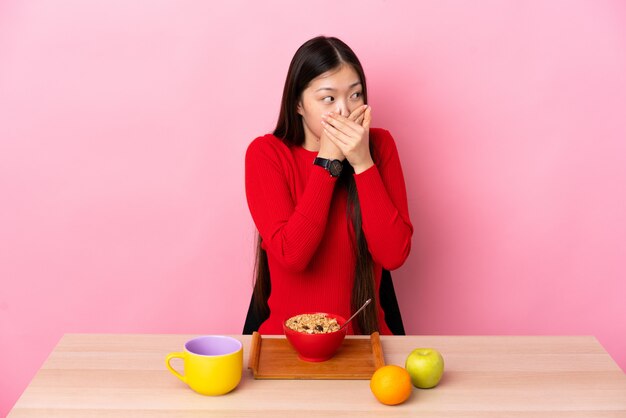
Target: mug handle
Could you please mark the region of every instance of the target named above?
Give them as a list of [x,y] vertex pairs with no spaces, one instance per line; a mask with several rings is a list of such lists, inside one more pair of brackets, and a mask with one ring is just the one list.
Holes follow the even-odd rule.
[[179,358],[184,359],[184,357],[185,353],[181,352],[175,352],[167,355],[166,360],[166,365],[170,372],[172,373],[182,381],[187,384],[187,377],[182,375],[171,366],[170,361],[175,358]]

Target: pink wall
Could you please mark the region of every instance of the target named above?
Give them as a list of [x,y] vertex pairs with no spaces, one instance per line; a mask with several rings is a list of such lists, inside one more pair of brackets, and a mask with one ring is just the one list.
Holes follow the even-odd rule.
[[243,154],[251,139],[270,130],[276,119],[283,80],[292,54],[303,41],[318,34],[335,34],[349,43],[361,58],[368,75],[375,125],[388,128],[395,135],[404,165],[415,235],[413,253],[394,277],[409,334],[594,334],[622,367],[626,369],[626,117],[626,8],[621,1],[443,2],[384,1],[238,2],[85,2],[77,1],[0,3],[0,280],[0,416],[8,411],[64,332],[199,333],[240,333],[251,290],[253,227],[246,205],[243,186]]

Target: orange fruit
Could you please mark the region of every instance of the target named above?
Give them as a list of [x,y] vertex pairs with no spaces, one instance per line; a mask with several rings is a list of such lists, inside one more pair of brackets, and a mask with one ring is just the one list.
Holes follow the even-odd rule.
[[388,405],[395,405],[403,403],[410,397],[412,390],[411,378],[407,370],[402,367],[395,365],[387,365],[376,370],[370,381],[370,388],[375,397],[382,403]]

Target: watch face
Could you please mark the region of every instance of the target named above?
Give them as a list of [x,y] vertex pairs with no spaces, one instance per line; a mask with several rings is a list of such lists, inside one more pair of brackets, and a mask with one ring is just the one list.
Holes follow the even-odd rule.
[[332,160],[330,163],[329,170],[331,175],[335,177],[337,177],[341,174],[343,166],[342,162],[338,160]]

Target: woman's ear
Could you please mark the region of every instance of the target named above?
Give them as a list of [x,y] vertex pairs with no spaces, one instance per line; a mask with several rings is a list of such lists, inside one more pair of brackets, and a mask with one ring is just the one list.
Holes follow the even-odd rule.
[[299,101],[297,105],[297,106],[296,110],[298,114],[303,115],[304,109],[303,111],[302,101]]

